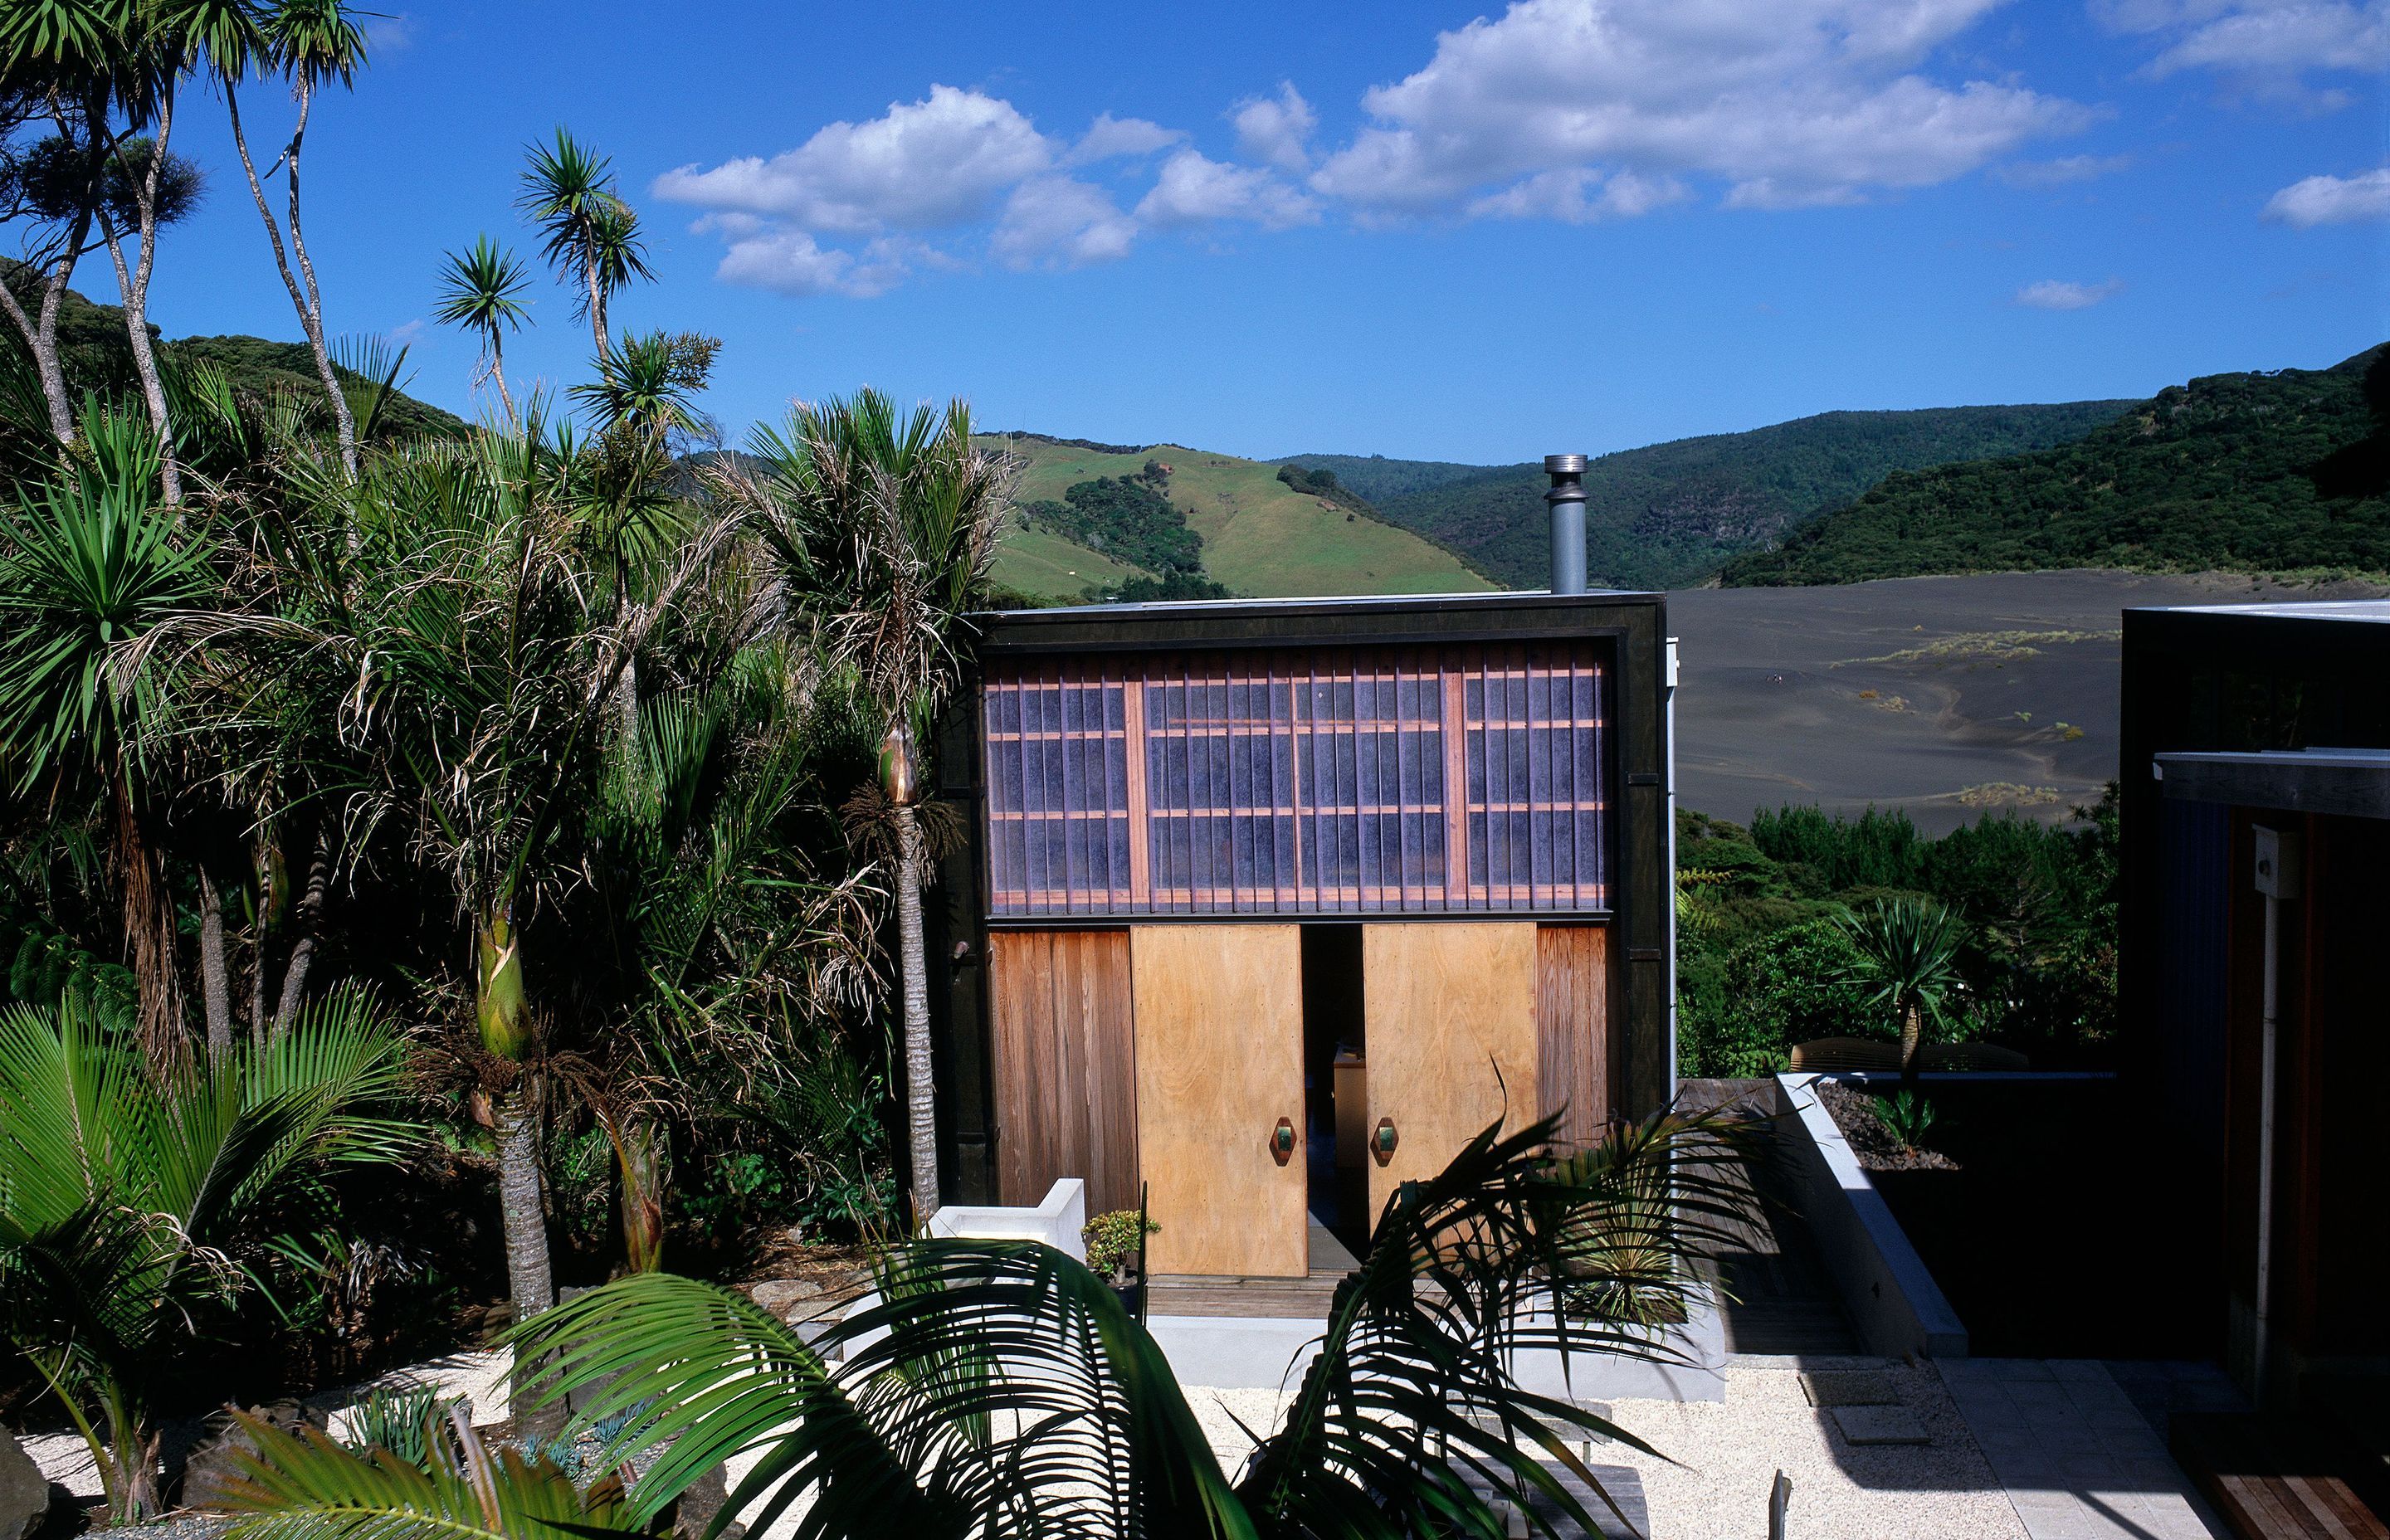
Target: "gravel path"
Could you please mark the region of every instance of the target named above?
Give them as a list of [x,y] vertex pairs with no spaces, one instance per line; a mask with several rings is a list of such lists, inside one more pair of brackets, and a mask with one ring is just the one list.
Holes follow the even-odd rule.
[[1642,1474],[1656,1540],[1746,1540],[1766,1534],[1767,1493],[1779,1469],[1792,1481],[1788,1530],[1800,1540],[1885,1540],[1900,1536],[1934,1536],[1940,1540],[2025,1540],[2025,1531],[1933,1367],[1887,1369],[1902,1400],[1932,1437],[1929,1444],[1853,1447],[1832,1428],[1827,1412],[1809,1405],[1795,1369],[1729,1366],[1724,1403],[1618,1402],[1613,1419],[1678,1462],[1673,1465],[1612,1444],[1597,1451],[1599,1461],[1631,1466]]
[[[1869,1540],[1931,1535],[1940,1540],[2026,1540],[2026,1532],[1933,1367],[1891,1367],[1885,1371],[1932,1440],[1925,1445],[1853,1447],[1833,1429],[1828,1413],[1810,1405],[1790,1360],[1748,1360],[1730,1364],[1724,1403],[1616,1402],[1613,1418],[1673,1458],[1674,1464],[1611,1444],[1590,1451],[1593,1464],[1630,1466],[1640,1475],[1653,1524],[1649,1540],[1754,1540],[1765,1534],[1767,1491],[1780,1469],[1793,1481],[1790,1532],[1801,1540]],[[1282,1414],[1288,1398],[1270,1391],[1187,1387],[1188,1400],[1231,1477],[1253,1445],[1243,1428],[1271,1429]],[[506,1361],[502,1354],[469,1352],[416,1367],[384,1382],[433,1380],[473,1400],[478,1421],[503,1416]],[[78,1440],[37,1437],[25,1443],[47,1474],[75,1489],[97,1491]],[[359,1387],[321,1397],[337,1406],[353,1398]],[[786,1518],[759,1540],[774,1540],[794,1525]],[[745,1472],[734,1461],[732,1483]]]

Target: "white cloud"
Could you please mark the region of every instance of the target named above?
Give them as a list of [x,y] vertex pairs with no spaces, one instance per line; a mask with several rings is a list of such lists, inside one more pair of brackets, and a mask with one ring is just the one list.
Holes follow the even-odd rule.
[[2004,184],[2022,188],[2042,188],[2085,182],[2124,171],[2133,164],[2133,156],[2122,153],[2104,156],[2080,154],[2046,160],[2016,162],[1999,168],[1995,173]]
[[2088,109],[2013,85],[1975,80],[1950,86],[1915,72],[1929,54],[1970,27],[1998,0],[1783,0],[1767,6],[1724,3],[1689,7],[1678,0],[1518,0],[1501,16],[1439,35],[1433,58],[1420,71],[1363,98],[1373,122],[1312,177],[1313,189],[1371,210],[1430,212],[1467,206],[1486,191],[1549,172],[1601,167],[1653,179],[1699,174],[1726,180],[1736,206],[1778,207],[1852,200],[1876,189],[1928,186],[1965,174],[2036,137],[2075,130],[2090,120]]
[[2281,189],[2268,200],[2262,213],[2266,219],[2304,229],[2324,225],[2390,219],[2390,165],[2345,179],[2322,173],[2308,177]]
[[1312,160],[1308,143],[1317,125],[1317,112],[1290,82],[1282,82],[1276,96],[1249,98],[1237,104],[1230,115],[1243,154],[1297,175],[1310,170]]
[[1010,187],[1053,164],[1057,148],[1008,101],[944,85],[933,85],[927,99],[892,105],[883,116],[860,124],[839,121],[820,129],[802,146],[766,160],[748,156],[706,171],[686,166],[659,177],[653,189],[659,197],[713,209],[776,216],[806,230],[854,234],[943,228],[987,215]]
[[1541,173],[1469,204],[1465,212],[1472,217],[1549,218],[1574,224],[1587,224],[1605,219],[1638,217],[1665,204],[1684,200],[1690,193],[1674,178],[1651,179],[1623,172],[1606,175],[1589,168]]
[[401,12],[393,14],[361,17],[359,25],[369,55],[405,52],[414,45],[418,30],[417,19],[409,13]]
[[2120,280],[2112,279],[2095,285],[2054,279],[2032,283],[2017,291],[2013,302],[2021,306],[2053,311],[2073,311],[2089,308],[2120,292],[2124,287]]
[[1187,137],[1184,132],[1164,127],[1150,121],[1137,118],[1119,119],[1108,112],[1100,113],[1063,159],[1070,165],[1086,165],[1115,159],[1140,157],[1175,145]]
[[718,278],[737,284],[767,289],[796,297],[835,293],[855,298],[872,298],[894,287],[913,269],[904,247],[886,238],[868,243],[861,256],[842,250],[821,248],[811,235],[802,231],[769,230],[732,240],[715,273]]
[[1073,266],[1125,256],[1138,233],[1136,223],[1121,212],[1105,191],[1087,183],[1060,175],[1041,177],[1024,183],[1013,190],[990,242],[991,252],[1008,266],[1022,268],[1042,265]]
[[1192,149],[1182,149],[1166,160],[1155,184],[1137,206],[1138,219],[1159,226],[1189,225],[1231,220],[1251,222],[1269,229],[1281,229],[1317,220],[1317,201],[1266,170],[1215,161]]
[[2345,92],[2313,85],[2306,77],[2313,72],[2375,73],[2390,69],[2390,0],[2094,0],[2093,15],[2112,31],[2148,35],[2160,48],[2148,64],[2148,73],[2162,78],[2189,71],[2208,71],[2260,95],[2290,96],[2321,108],[2338,107],[2347,100]]

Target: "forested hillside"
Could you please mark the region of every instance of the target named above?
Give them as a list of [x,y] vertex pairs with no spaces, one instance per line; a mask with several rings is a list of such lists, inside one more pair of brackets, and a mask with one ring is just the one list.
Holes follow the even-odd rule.
[[2328,369],[2220,374],[2168,389],[2075,443],[2041,451],[1892,475],[1855,502],[1793,533],[1780,548],[1741,556],[1725,569],[1728,584],[1839,583],[1916,574],[2098,566],[2165,571],[2390,571],[2390,349],[2376,348]]
[[1513,468],[1465,463],[1391,458],[1381,455],[1365,456],[1335,454],[1304,454],[1285,456],[1279,463],[1332,472],[1343,487],[1375,506],[1402,495],[1429,491],[1459,481],[1484,477],[1489,470]]
[[[287,386],[312,408],[322,391],[311,353],[304,343],[275,341],[241,334],[164,340],[153,324],[151,335],[161,340],[161,355],[170,362],[206,362],[222,368],[237,389],[262,396]],[[70,289],[61,303],[58,326],[60,359],[72,390],[111,395],[131,391],[135,376],[131,344],[119,306],[95,303]],[[401,434],[460,432],[465,425],[456,415],[406,395],[402,388],[384,406],[386,427]],[[369,384],[358,369],[341,369],[340,358],[381,374],[395,361],[395,352],[374,341],[335,353],[335,366],[351,385]],[[13,325],[0,321],[0,346],[12,359],[24,359],[26,346]]]
[[1013,494],[1019,510],[1000,546],[994,577],[1009,594],[1029,601],[1067,601],[1087,597],[1127,598],[1296,596],[1470,591],[1491,586],[1446,549],[1381,519],[1336,480],[1318,481],[1280,466],[1170,444],[1132,447],[1015,432],[982,437],[981,443],[1003,447],[1020,465]]
[[[1744,432],[1681,440],[1600,456],[1587,470],[1588,571],[1596,584],[1630,588],[1671,588],[1703,584],[1733,556],[1771,543],[1808,516],[1840,506],[1894,471],[2048,447],[2081,437],[2133,404],[2123,400],[2077,403],[1823,414]],[[1313,455],[1293,457],[1292,463],[1330,468],[1391,522],[1433,540],[1506,586],[1538,587],[1548,580],[1547,482],[1539,463],[1484,468],[1465,477],[1447,477],[1446,463],[1387,461]],[[1394,491],[1407,476],[1420,484],[1414,490]]]

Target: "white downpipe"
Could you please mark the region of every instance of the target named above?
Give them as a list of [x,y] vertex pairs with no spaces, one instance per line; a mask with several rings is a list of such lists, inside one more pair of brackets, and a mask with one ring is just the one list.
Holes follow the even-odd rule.
[[1665,819],[1666,886],[1664,900],[1666,918],[1666,960],[1668,1041],[1667,1083],[1673,1100],[1677,1087],[1677,853],[1675,706],[1679,666],[1678,639],[1673,636],[1666,639],[1664,698],[1664,807]]

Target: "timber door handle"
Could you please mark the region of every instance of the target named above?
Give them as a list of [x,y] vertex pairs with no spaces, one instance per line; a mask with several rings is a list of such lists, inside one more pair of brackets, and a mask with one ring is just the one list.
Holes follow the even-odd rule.
[[1380,1167],[1389,1165],[1399,1142],[1398,1132],[1391,1117],[1381,1117],[1369,1138],[1369,1151]]
[[1268,1148],[1277,1164],[1282,1167],[1289,1163],[1297,1143],[1295,1130],[1290,1118],[1281,1116],[1268,1136]]

